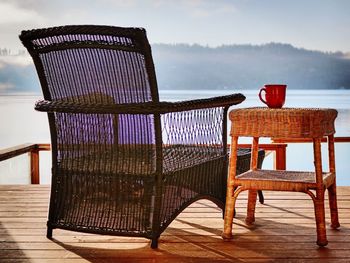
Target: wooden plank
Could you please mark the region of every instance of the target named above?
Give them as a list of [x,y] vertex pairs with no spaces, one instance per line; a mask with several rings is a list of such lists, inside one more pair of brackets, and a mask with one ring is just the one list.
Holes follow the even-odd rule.
[[[92,249],[121,249],[126,247],[126,249],[135,249],[148,246],[148,241],[138,242],[130,242],[130,239],[124,239],[123,242],[118,243],[106,242],[95,242],[85,243],[65,242],[63,246],[58,243],[63,241],[58,239],[57,242],[46,243],[44,242],[29,242],[7,243],[0,244],[0,249],[15,250],[21,249],[22,250],[42,250],[43,246],[49,252],[53,250],[65,250],[64,246],[74,246],[81,250]],[[221,239],[213,239],[208,241],[208,237],[202,237],[202,239],[194,239],[195,236],[188,236],[184,238],[180,237],[175,237],[174,239],[166,238],[162,238],[160,241],[161,244],[178,244],[188,242],[198,245],[201,244],[205,244],[208,246],[222,246],[223,250],[228,249],[240,250],[247,249],[255,249],[257,242],[247,242],[243,241],[238,244],[238,240],[224,243]],[[315,249],[313,242],[290,242],[284,243],[267,241],[259,244],[259,250],[267,250],[265,251],[274,250],[310,250]],[[349,243],[337,243],[333,242],[328,248],[334,251],[343,251],[348,249]]]
[[[50,185],[30,185],[30,187],[27,185],[0,185],[0,197],[2,194],[6,196],[8,192],[14,195],[25,195],[37,193],[38,195],[43,194],[49,195]],[[267,199],[276,197],[279,198],[284,197],[289,199],[295,197],[295,198],[310,199],[307,194],[295,192],[271,191],[263,191]],[[350,187],[346,186],[337,186],[337,195],[340,197],[344,195],[350,197]],[[202,199],[198,202],[202,203],[212,203],[211,201]],[[246,191],[240,194],[239,197],[242,198],[246,197]],[[327,198],[327,193],[326,196]]]
[[50,185],[45,185],[41,184],[43,185],[36,185],[28,187],[28,185],[0,185],[0,191],[26,191],[24,192],[30,191],[28,192],[32,191],[45,190],[45,191],[50,189]]
[[[23,259],[15,258],[17,259],[1,259],[1,262],[4,263],[91,263],[91,261],[82,258],[72,259],[61,259],[63,258],[57,259],[35,259],[31,258]],[[102,262],[105,263],[109,263],[115,262],[115,259],[106,259]],[[122,263],[124,262],[122,261],[117,261]]]
[[[103,261],[95,261],[91,259],[90,260],[79,258],[75,259],[18,259],[14,260],[10,259],[3,259],[2,263],[14,263],[12,262],[19,263],[88,263],[94,262],[113,263],[117,262],[120,263],[130,263],[130,259],[113,258],[103,259]],[[148,262],[146,263],[155,262],[173,263],[184,262],[203,263],[203,260],[200,258],[196,259],[196,258],[189,260],[184,261],[184,260],[179,261],[179,259],[175,257],[171,258],[172,257],[166,258],[162,258],[162,261],[158,261],[156,255],[152,258],[147,258],[133,259],[132,262],[139,263]],[[333,262],[332,259],[322,259],[316,258],[318,259],[303,259],[302,261],[299,259],[283,259],[283,263],[301,263],[299,262],[308,263],[326,263]],[[244,259],[244,262],[251,263],[249,262],[256,263],[269,263],[273,261],[269,259],[259,259],[255,258],[253,259]],[[209,261],[210,262],[216,263],[229,262],[242,262],[242,260],[240,259],[233,260],[229,259],[219,259],[221,260]],[[343,259],[337,258],[336,261],[338,263],[349,263],[348,259]],[[281,262],[281,260],[276,260],[276,262]]]
[[30,152],[33,148],[34,150],[36,146],[36,144],[24,143],[26,144],[23,144],[8,148],[0,150],[0,161],[3,161],[17,156],[22,154]]
[[[43,192],[44,192],[49,195],[50,185],[46,185],[42,184],[39,185],[0,185],[0,194],[2,190],[3,191],[15,191],[15,193],[21,193],[21,192],[25,193],[38,192],[36,191]],[[307,196],[306,194],[295,192],[272,191],[264,191],[264,193],[265,193],[272,196]],[[345,195],[350,195],[350,187],[348,186],[337,186],[337,194],[340,195],[347,194]],[[211,201],[200,200],[200,202],[209,202]],[[239,196],[244,196],[245,192],[244,192]]]
[[0,161],[1,161],[12,158],[25,153],[30,152],[33,150],[42,151],[49,151],[50,149],[50,144],[40,144],[27,143],[19,145],[16,146],[3,149],[0,150]]
[[50,151],[51,149],[51,145],[48,143],[39,143],[38,145],[37,143],[38,150],[41,151]]
[[213,243],[209,244],[205,243],[201,244],[187,242],[178,243],[165,243],[161,244],[163,249],[157,251],[149,249],[146,243],[133,246],[127,243],[120,246],[115,246],[114,249],[97,248],[93,249],[86,249],[73,246],[65,245],[66,250],[25,250],[25,253],[20,250],[3,250],[2,259],[12,258],[55,259],[63,258],[68,259],[82,258],[101,261],[108,258],[129,259],[148,259],[156,256],[159,262],[163,262],[169,258],[177,258],[178,262],[193,262],[194,259],[201,259],[196,262],[211,262],[222,259],[230,259],[232,261],[244,259],[269,259],[267,260],[278,259],[283,260],[291,257],[295,259],[312,259],[323,258],[331,260],[338,258],[347,258],[349,261],[349,253],[346,249],[340,250],[326,250],[320,251],[316,249],[272,249],[266,250],[257,248],[253,249],[245,248],[244,245],[234,248],[229,242],[225,243]]
[[[309,217],[314,218],[314,212],[309,209],[303,209],[299,212],[297,212],[293,209],[289,210],[281,209],[271,209],[269,212],[264,209],[256,209],[256,217],[265,218],[295,218],[303,216],[304,217]],[[0,218],[14,218],[18,217],[25,218],[31,217],[36,218],[47,218],[47,208],[42,211],[0,211]],[[203,218],[221,218],[222,212],[206,211],[208,212],[200,212],[200,216]],[[197,218],[193,213],[186,212],[182,212],[177,218],[183,219],[190,218]],[[350,211],[347,209],[341,209],[338,213],[340,218],[350,217]],[[242,208],[236,210],[238,215],[245,215],[246,209]],[[329,218],[329,213],[326,213],[326,218]]]

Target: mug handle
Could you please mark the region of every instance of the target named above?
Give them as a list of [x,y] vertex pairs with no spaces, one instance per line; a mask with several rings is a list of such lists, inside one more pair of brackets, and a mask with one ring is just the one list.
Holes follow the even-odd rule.
[[266,89],[265,88],[261,88],[259,93],[259,97],[262,102],[267,105],[267,102],[263,99],[261,94],[263,90],[264,91],[266,95]]

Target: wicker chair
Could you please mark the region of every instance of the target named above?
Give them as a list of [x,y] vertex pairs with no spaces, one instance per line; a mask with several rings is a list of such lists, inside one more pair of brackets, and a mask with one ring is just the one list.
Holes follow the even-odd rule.
[[[43,91],[44,99],[36,103],[35,110],[47,112],[50,126],[52,150],[52,183],[48,221],[47,237],[51,239],[54,228],[93,233],[144,237],[152,240],[151,247],[156,249],[159,236],[181,211],[196,200],[207,198],[224,210],[228,164],[227,151],[227,112],[229,107],[242,102],[245,98],[241,93],[214,98],[179,102],[159,102],[157,84],[150,46],[144,29],[101,26],[64,26],[51,28],[23,31],[19,37],[33,58]],[[238,154],[241,172],[249,170],[250,150],[241,150]],[[263,150],[260,155],[260,163],[264,156]]]

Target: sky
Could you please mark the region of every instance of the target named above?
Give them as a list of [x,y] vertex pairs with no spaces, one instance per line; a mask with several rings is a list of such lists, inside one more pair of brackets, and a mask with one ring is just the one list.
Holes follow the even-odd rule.
[[72,24],[93,24],[140,27],[146,28],[150,43],[183,43],[207,45],[212,47],[233,44],[248,44],[259,45],[272,42],[287,43],[299,48],[331,52],[350,52],[350,0],[187,0],[55,0],[0,0],[0,48],[23,49],[18,39],[20,30]]

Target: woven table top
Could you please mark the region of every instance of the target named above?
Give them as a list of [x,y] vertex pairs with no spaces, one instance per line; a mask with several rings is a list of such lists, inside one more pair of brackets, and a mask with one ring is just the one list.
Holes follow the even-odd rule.
[[235,109],[230,112],[229,117],[232,123],[231,126],[231,136],[271,137],[278,138],[317,138],[333,134],[335,133],[334,122],[337,116],[337,111],[333,109],[307,108],[292,108],[272,109],[265,107],[258,107],[256,108],[249,108]]

